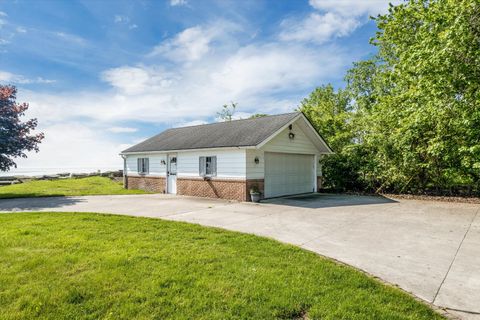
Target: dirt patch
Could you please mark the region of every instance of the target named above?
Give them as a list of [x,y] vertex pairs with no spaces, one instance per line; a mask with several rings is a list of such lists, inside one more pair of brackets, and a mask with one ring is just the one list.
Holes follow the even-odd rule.
[[420,195],[398,194],[380,194],[383,196],[390,198],[403,199],[420,200],[435,201],[450,202],[467,203],[480,204],[480,198],[478,197],[469,197],[447,196],[436,196]]

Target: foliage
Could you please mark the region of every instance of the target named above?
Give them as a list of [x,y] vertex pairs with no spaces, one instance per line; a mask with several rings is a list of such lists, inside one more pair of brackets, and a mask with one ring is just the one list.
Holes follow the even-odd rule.
[[25,113],[29,107],[27,103],[16,104],[16,95],[17,91],[14,86],[6,86],[0,85],[0,171],[7,171],[12,167],[16,167],[16,163],[14,162],[14,158],[19,157],[27,158],[25,151],[39,151],[38,145],[44,137],[43,133],[39,133],[35,135],[29,135],[35,129],[37,125],[37,119],[32,119],[22,122],[20,118],[25,115]]
[[341,89],[336,92],[331,84],[314,89],[310,96],[302,101],[299,110],[305,114],[334,150],[341,149],[352,142],[353,136],[351,119],[352,117],[352,111],[351,102],[347,92]]
[[0,214],[0,308],[4,319],[257,319],[442,319],[432,309],[396,288],[386,285],[350,267],[336,263],[305,250],[269,239],[190,224],[155,219],[88,213],[41,213]]
[[217,112],[217,116],[224,121],[231,121],[235,112],[237,105],[237,103],[231,102],[231,104],[229,105],[225,104],[220,112]]
[[269,115],[267,114],[261,113],[257,113],[255,114],[254,114],[249,117],[251,119],[264,117]]
[[[315,97],[310,96],[307,102],[302,102],[302,108],[320,131],[333,146],[341,160],[335,169],[333,159],[326,162],[325,172],[340,172],[346,169],[351,185],[376,191],[419,192],[430,190],[451,190],[464,187],[480,193],[480,3],[476,0],[446,1],[424,0],[413,0],[397,6],[391,6],[389,13],[375,18],[379,30],[372,42],[378,49],[378,54],[369,60],[356,63],[346,76],[347,88]],[[333,177],[332,185],[341,185],[345,190],[345,178],[339,175]],[[342,96],[348,96],[351,110],[346,108]],[[327,110],[339,110],[336,114]],[[315,120],[324,116],[326,120]],[[324,91],[329,86],[319,88]]]
[[51,196],[70,196],[93,195],[133,194],[146,193],[141,190],[130,190],[124,189],[122,183],[113,181],[109,178],[105,177],[87,177],[85,178],[71,178],[55,180],[36,180],[14,185],[0,187],[0,198],[36,197]]

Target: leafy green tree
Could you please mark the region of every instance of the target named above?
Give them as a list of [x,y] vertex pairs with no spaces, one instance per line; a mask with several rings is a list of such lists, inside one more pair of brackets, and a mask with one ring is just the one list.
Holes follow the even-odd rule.
[[23,122],[21,118],[29,107],[27,103],[16,103],[16,95],[17,89],[13,86],[6,86],[0,85],[0,171],[7,171],[12,167],[16,167],[15,158],[21,157],[26,158],[26,151],[39,151],[38,145],[44,137],[43,133],[33,134],[30,133],[37,127],[37,119],[31,119]]
[[340,89],[335,92],[332,84],[316,88],[306,99],[302,100],[298,110],[304,113],[328,143],[336,152],[340,151],[344,146],[352,143],[353,136],[352,121],[352,107],[348,92]]
[[[372,42],[379,50],[371,78],[351,80],[352,89],[365,86],[371,91],[365,97],[369,101],[361,100],[361,95],[354,98],[359,100],[359,108],[366,114],[364,118],[365,144],[376,148],[377,176],[382,182],[383,187],[403,190],[408,189],[448,188],[460,184],[478,184],[480,164],[480,3],[476,0],[444,0],[440,1],[412,0],[407,3],[390,8],[389,13],[375,18],[379,31]],[[358,74],[358,68],[349,74]]]
[[325,159],[325,172],[329,172],[334,181],[329,182],[336,188],[350,189],[360,187],[376,191],[419,192],[435,189],[439,191],[465,186],[480,193],[480,2],[476,0],[411,0],[397,6],[391,6],[388,13],[375,18],[379,31],[370,42],[378,48],[378,54],[368,60],[357,62],[346,75],[347,87],[337,92],[330,86],[317,88],[302,104],[301,109],[334,148],[338,155]]
[[252,115],[249,117],[251,119],[263,117],[268,116],[268,114],[261,113],[257,113]]
[[223,106],[220,112],[217,112],[217,116],[224,121],[231,121],[235,112],[237,105],[237,103],[231,102],[231,104],[229,105],[227,104],[223,105]]

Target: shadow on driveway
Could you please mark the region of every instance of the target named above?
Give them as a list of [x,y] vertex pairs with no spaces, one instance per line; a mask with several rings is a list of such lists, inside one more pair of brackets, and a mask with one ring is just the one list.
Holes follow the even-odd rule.
[[5,211],[20,211],[45,210],[69,206],[81,203],[87,200],[77,197],[61,197],[48,197],[24,198],[0,199],[0,212]]
[[334,207],[349,206],[366,205],[379,204],[396,203],[397,201],[381,196],[348,195],[348,196],[337,194],[330,194],[312,193],[310,194],[304,194],[300,195],[277,198],[263,200],[262,202],[266,203],[290,206],[306,208],[323,208]]

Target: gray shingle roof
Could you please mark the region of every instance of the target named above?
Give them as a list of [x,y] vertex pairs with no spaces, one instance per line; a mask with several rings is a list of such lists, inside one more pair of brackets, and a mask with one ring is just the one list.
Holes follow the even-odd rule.
[[122,153],[177,150],[208,148],[257,146],[300,114],[299,112],[290,113],[263,117],[251,119],[238,120],[201,125],[169,129],[123,151]]

